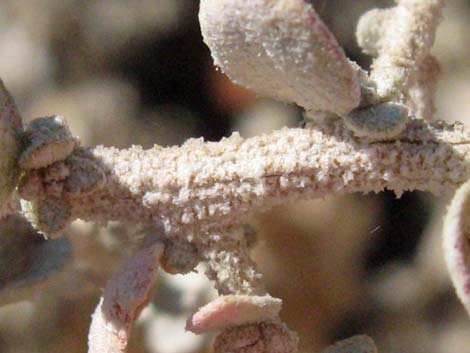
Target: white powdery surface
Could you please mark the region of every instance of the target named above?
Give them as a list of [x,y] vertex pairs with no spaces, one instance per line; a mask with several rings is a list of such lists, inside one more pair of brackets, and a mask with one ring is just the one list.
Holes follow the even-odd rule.
[[188,319],[186,329],[197,334],[222,330],[226,328],[251,323],[261,322],[277,318],[281,309],[282,300],[268,296],[228,295],[219,297],[200,309]]
[[130,334],[131,326],[143,307],[150,299],[150,292],[154,285],[156,277],[156,272],[159,259],[163,251],[163,246],[160,244],[154,244],[136,252],[120,269],[119,269],[106,286],[103,296],[93,315],[88,339],[89,345],[88,353],[114,353],[125,352]]
[[241,217],[251,211],[296,198],[321,197],[330,194],[379,192],[387,188],[395,191],[398,195],[407,190],[420,190],[440,193],[454,190],[470,177],[468,158],[470,137],[460,124],[453,126],[440,123],[427,124],[421,121],[414,121],[402,134],[390,141],[380,141],[356,138],[339,122],[303,129],[283,129],[270,134],[243,140],[237,133],[219,142],[205,142],[201,139],[191,139],[180,147],[162,148],[157,146],[150,150],[134,147],[126,150],[98,147],[92,152],[105,171],[107,183],[102,189],[92,194],[70,199],[74,217],[92,220],[125,220],[141,222],[162,222],[166,233],[199,233],[215,226],[220,228],[241,221]]
[[202,0],[199,15],[201,29],[205,42],[210,48],[215,64],[234,81],[252,90],[261,95],[287,102],[294,102],[307,110],[333,112],[339,115],[344,115],[360,104],[360,87],[355,71],[331,32],[317,14],[310,1],[302,0],[281,0],[277,1],[255,0]]
[[366,52],[379,55],[372,65],[371,79],[377,84],[377,94],[382,97],[391,97],[400,92],[406,92],[413,81],[419,67],[428,56],[434,41],[436,29],[441,20],[442,12],[445,0],[397,0],[397,6],[390,9],[380,10],[374,9],[364,15],[359,22],[357,35],[359,44],[364,48]]

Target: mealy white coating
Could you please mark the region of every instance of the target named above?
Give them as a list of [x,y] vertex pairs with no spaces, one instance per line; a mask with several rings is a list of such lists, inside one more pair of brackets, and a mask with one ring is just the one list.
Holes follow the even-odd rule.
[[388,188],[399,195],[406,190],[420,190],[438,193],[454,190],[470,177],[470,134],[460,125],[448,125],[444,123],[427,123],[421,120],[414,120],[403,133],[388,141],[357,137],[338,120],[301,128],[284,129],[245,140],[236,134],[219,142],[205,142],[201,139],[193,139],[178,147],[163,148],[158,146],[148,150],[135,146],[126,150],[98,147],[86,152],[105,176],[104,185],[91,192],[73,194],[65,193],[62,198],[42,194],[38,200],[28,201],[41,206],[27,208],[29,219],[57,235],[67,223],[77,218],[102,223],[113,220],[161,226],[163,236],[173,241],[190,242],[198,249],[193,260],[188,252],[186,263],[196,263],[201,259],[208,263],[208,276],[216,281],[216,287],[221,294],[247,294],[264,295],[265,291],[255,265],[249,257],[241,226],[246,216],[255,210],[265,209],[288,200],[354,192],[377,192]]
[[179,232],[186,234],[191,229],[195,230],[204,224],[210,227],[223,227],[251,210],[265,207],[294,198],[305,197],[318,197],[333,193],[365,192],[378,191],[388,188],[399,194],[406,190],[425,190],[437,193],[455,189],[469,177],[468,152],[470,148],[470,134],[460,125],[449,125],[442,123],[427,124],[421,121],[414,121],[407,130],[391,141],[380,141],[356,137],[338,121],[301,129],[284,129],[265,135],[244,139],[237,134],[218,142],[205,142],[201,139],[190,139],[183,146],[167,148],[155,147],[146,151],[137,146],[126,150],[98,147],[92,152],[105,170],[107,185],[93,194],[70,199],[74,215],[85,219],[106,220],[152,221],[156,216],[168,233]]
[[209,46],[216,65],[234,81],[253,90],[260,95],[295,103],[307,110],[333,112],[339,115],[345,114],[357,106],[360,100],[360,86],[353,67],[329,30],[317,14],[309,1],[301,0],[201,0],[199,18],[205,43]]
[[409,107],[411,115],[415,116],[416,118],[429,120],[433,119],[436,109],[434,99],[438,84],[439,75],[441,71],[440,66],[436,58],[429,54],[421,63],[417,71],[414,79],[406,93],[406,105]]
[[378,95],[386,99],[395,98],[401,93],[405,93],[413,82],[417,70],[428,55],[433,44],[436,30],[441,18],[445,0],[396,0],[397,6],[391,9],[373,10],[365,14],[359,22],[357,32],[358,42],[366,52],[377,56],[372,65],[371,78],[376,84]]
[[278,317],[282,304],[281,300],[268,295],[264,296],[242,295],[229,295],[225,296],[221,296],[201,308],[188,319],[186,329],[196,333],[220,331],[227,328],[247,324],[272,320]]

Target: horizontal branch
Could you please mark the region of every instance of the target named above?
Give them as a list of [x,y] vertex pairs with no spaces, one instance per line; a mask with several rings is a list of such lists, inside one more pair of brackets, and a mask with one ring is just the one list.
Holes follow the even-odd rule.
[[[413,121],[406,131],[392,141],[375,141],[356,137],[338,121],[302,128],[285,128],[267,135],[244,139],[236,133],[218,142],[205,142],[201,139],[191,139],[179,147],[164,148],[156,146],[148,151],[136,146],[126,150],[99,147],[89,150],[90,156],[103,170],[105,181],[99,190],[86,193],[68,193],[59,198],[48,198],[46,202],[60,201],[60,210],[73,218],[97,221],[117,220],[143,223],[148,222],[161,223],[166,233],[183,233],[189,236],[212,228],[241,222],[240,218],[252,210],[265,208],[294,199],[320,197],[331,194],[379,192],[387,188],[399,195],[406,190],[419,190],[440,193],[455,189],[470,177],[469,157],[470,147],[470,134],[464,130],[462,125],[430,124],[420,121]],[[69,180],[81,168],[71,166]],[[64,204],[70,205],[70,212],[64,212]],[[83,160],[83,155],[75,160]]]

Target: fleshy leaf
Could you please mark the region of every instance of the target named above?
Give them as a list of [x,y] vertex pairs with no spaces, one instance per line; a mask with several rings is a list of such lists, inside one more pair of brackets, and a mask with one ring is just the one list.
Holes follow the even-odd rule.
[[116,273],[107,284],[102,298],[93,315],[89,336],[89,353],[116,353],[125,352],[129,338],[132,324],[144,306],[150,299],[150,293],[155,283],[159,260],[163,252],[163,245],[156,243],[136,252]]
[[257,0],[201,0],[199,18],[205,43],[209,46],[216,65],[234,81],[253,90],[260,95],[288,102],[293,102],[309,111],[323,111],[344,115],[359,105],[360,97],[360,86],[352,65],[330,31],[320,18],[309,1],[303,0],[279,0],[275,1]]
[[200,333],[218,331],[231,327],[252,323],[261,322],[278,317],[282,304],[282,300],[269,296],[228,295],[219,297],[200,309],[188,319],[186,329],[198,334]]
[[445,258],[450,275],[458,296],[470,315],[470,180],[458,189],[449,207],[444,223],[443,242]]

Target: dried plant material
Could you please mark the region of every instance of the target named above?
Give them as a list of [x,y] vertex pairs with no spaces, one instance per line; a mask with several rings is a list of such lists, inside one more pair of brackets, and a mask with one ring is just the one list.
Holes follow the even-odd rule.
[[435,32],[441,18],[441,14],[445,1],[441,0],[397,0],[397,6],[390,9],[379,10],[375,9],[363,15],[359,23],[357,32],[358,42],[367,53],[377,55],[372,66],[371,78],[375,82],[378,95],[386,99],[392,99],[406,92],[414,81],[414,75],[429,53],[434,41]]
[[118,270],[108,283],[101,299],[93,315],[88,339],[89,353],[102,353],[106,352],[113,353],[125,352],[129,338],[132,324],[138,316],[140,312],[150,299],[150,293],[155,283],[159,260],[163,252],[163,245],[159,243],[153,243],[138,251]]
[[409,122],[408,111],[407,107],[398,103],[381,103],[383,104],[374,105],[363,108],[359,108],[354,110],[348,114],[348,118],[344,120],[346,126],[355,132],[356,136],[363,137],[372,136],[376,139],[390,139],[398,135],[406,126]]
[[19,163],[21,168],[25,170],[36,169],[45,167],[62,160],[66,159],[78,145],[78,139],[72,136],[69,130],[66,122],[64,118],[60,116],[50,116],[52,117],[37,118],[30,123],[24,134],[24,138],[26,141],[26,147],[21,156]]
[[370,337],[363,335],[357,335],[359,336],[354,336],[344,340],[338,342],[321,352],[323,353],[377,353],[377,349],[374,342]]
[[0,227],[0,239],[2,240],[0,244],[0,306],[24,300],[29,300],[44,287],[53,276],[61,271],[70,259],[71,254],[71,250],[69,241],[65,239],[50,241],[46,241],[38,236],[27,222],[22,218],[18,216],[10,216]]
[[1,80],[0,81],[0,220],[11,212],[11,199],[13,191],[18,181],[19,174],[18,163],[18,159],[20,151],[20,140],[19,135],[21,132],[21,118],[12,99]]
[[470,315],[470,182],[467,182],[459,188],[454,197],[451,203],[446,216],[444,224],[444,242],[443,242],[445,258],[450,275],[458,296]]
[[274,320],[273,322],[264,322],[257,324],[239,326],[227,329],[216,338],[214,345],[214,353],[297,353],[298,337],[283,324]]
[[360,97],[360,86],[353,67],[329,30],[317,14],[309,1],[303,0],[282,0],[276,1],[256,0],[226,1],[218,0],[201,0],[199,17],[204,40],[211,50],[215,64],[234,81],[253,90],[258,94],[287,102],[293,102],[309,111],[325,111],[343,115],[359,105]]
[[208,332],[220,331],[230,327],[238,326],[271,320],[277,318],[281,309],[282,300],[268,296],[228,295],[219,297],[200,309],[188,319],[186,329],[197,334]]
[[36,230],[47,237],[55,238],[63,235],[64,230],[71,222],[72,210],[70,204],[64,199],[53,197],[49,197],[35,201],[31,201],[21,200],[21,212]]

